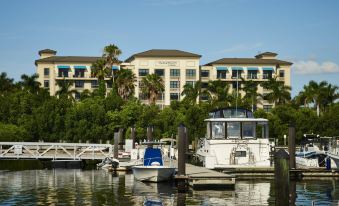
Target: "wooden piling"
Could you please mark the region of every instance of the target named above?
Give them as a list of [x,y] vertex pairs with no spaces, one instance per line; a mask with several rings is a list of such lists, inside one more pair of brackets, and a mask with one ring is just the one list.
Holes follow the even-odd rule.
[[177,144],[178,148],[178,167],[177,180],[177,184],[178,192],[185,192],[188,188],[187,180],[186,175],[186,143],[185,145],[186,139],[186,131],[185,133],[186,128],[185,128],[184,124],[180,124],[178,128],[178,140]]
[[284,206],[289,205],[289,162],[290,158],[288,153],[283,149],[281,149],[276,152],[274,157],[275,165],[274,169],[275,177],[275,200],[276,206]]
[[118,150],[119,136],[119,132],[114,132],[114,147],[113,152],[113,156],[116,160],[118,157]]
[[290,158],[289,165],[292,170],[292,168],[294,169],[296,168],[295,151],[295,138],[296,134],[295,125],[292,121],[289,125],[289,129],[288,144],[288,149]]
[[135,126],[131,127],[131,134],[132,144],[132,148],[135,149],[135,141],[136,135],[135,130]]
[[119,131],[119,149],[122,150],[123,150],[123,143],[124,145],[123,140],[123,129],[121,128],[120,127],[118,133]]

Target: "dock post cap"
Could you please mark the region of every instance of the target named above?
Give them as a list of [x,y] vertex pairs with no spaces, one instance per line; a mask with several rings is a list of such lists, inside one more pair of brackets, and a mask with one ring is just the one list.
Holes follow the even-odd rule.
[[279,149],[275,154],[275,158],[284,159],[289,159],[290,157],[288,153],[287,154],[286,150],[282,149]]

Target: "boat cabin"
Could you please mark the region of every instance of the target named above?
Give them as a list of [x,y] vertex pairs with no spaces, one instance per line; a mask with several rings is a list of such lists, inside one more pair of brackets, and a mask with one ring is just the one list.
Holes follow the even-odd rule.
[[207,139],[213,139],[218,140],[225,139],[244,140],[260,138],[269,138],[268,120],[260,118],[254,118],[253,114],[251,111],[244,109],[226,108],[224,109],[219,109],[214,111],[209,114],[210,118],[205,120],[207,124],[207,133],[206,135]]

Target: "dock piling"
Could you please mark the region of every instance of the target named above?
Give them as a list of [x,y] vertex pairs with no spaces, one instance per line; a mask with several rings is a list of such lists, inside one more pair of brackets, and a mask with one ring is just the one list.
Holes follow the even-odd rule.
[[186,176],[186,159],[185,155],[186,151],[186,131],[185,133],[186,128],[185,128],[184,124],[180,124],[178,128],[178,171],[177,176],[181,178],[179,178],[177,179],[177,183],[178,191],[181,192],[185,192],[187,189],[187,179],[185,178]]
[[131,133],[132,145],[132,149],[135,149],[135,141],[136,135],[135,130],[135,126],[131,127]]
[[276,201],[275,202],[277,206],[282,206],[289,205],[289,168],[289,161],[290,159],[289,154],[283,149],[281,149],[276,152],[274,157],[275,165],[274,169],[275,177],[275,196]]
[[291,169],[295,169],[296,167],[295,152],[295,138],[296,134],[295,125],[293,122],[290,122],[289,127],[288,145],[288,147],[290,159],[289,165]]
[[[150,124],[147,128],[147,140],[148,142],[152,142],[153,140],[153,136],[152,131],[153,133],[153,128]],[[151,143],[149,146],[150,147],[152,147]]]
[[119,137],[118,135],[119,139],[118,138],[119,145],[119,149],[122,150],[123,150],[123,129],[121,128],[120,127],[118,131]]
[[118,157],[118,148],[119,136],[119,132],[114,132],[114,147],[113,152],[113,156],[116,160]]

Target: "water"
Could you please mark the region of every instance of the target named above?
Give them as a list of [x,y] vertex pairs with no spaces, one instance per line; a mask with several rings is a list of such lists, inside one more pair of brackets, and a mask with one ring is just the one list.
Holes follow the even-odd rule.
[[[185,194],[178,194],[174,185],[170,183],[154,184],[146,184],[141,182],[135,181],[132,174],[127,174],[123,173],[113,174],[100,170],[68,170],[59,169],[55,170],[36,170],[14,171],[0,171],[0,205],[125,205],[129,206],[134,205],[241,205],[274,205],[274,186],[273,181],[265,180],[237,181],[235,190],[215,191],[206,190],[204,191],[195,191],[191,190]],[[339,182],[333,179],[325,180],[312,180],[296,182],[296,205],[311,205],[314,200],[316,205],[338,205],[339,195]]]

